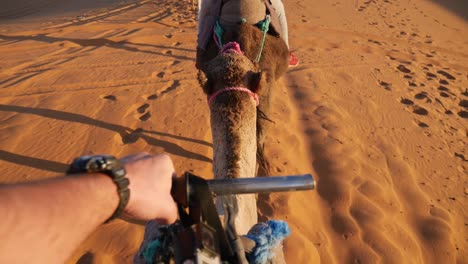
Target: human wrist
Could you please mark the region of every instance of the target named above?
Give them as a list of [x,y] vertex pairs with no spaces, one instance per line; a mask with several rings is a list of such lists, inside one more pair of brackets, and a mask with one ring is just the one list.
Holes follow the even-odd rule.
[[81,195],[86,195],[88,199],[88,202],[92,202],[97,214],[99,214],[98,218],[100,223],[103,223],[108,220],[117,208],[120,202],[116,184],[113,181],[109,176],[103,173],[85,173],[83,174],[77,174],[76,177],[70,177],[72,181],[76,181],[76,186],[80,186],[81,192],[80,190]]
[[92,155],[90,156],[82,156],[75,159],[70,166],[67,173],[72,174],[83,174],[81,173],[94,174],[98,173],[105,176],[112,181],[117,190],[116,192],[118,196],[119,203],[113,214],[107,219],[106,223],[120,216],[124,210],[128,203],[130,195],[129,185],[129,181],[126,177],[126,169],[120,160],[110,155]]

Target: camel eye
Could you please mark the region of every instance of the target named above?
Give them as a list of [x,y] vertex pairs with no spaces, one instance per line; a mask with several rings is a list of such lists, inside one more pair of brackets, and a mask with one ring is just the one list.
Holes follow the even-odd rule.
[[256,93],[261,89],[261,82],[263,78],[263,72],[261,71],[257,72],[250,72],[248,75],[248,89]]
[[213,87],[213,83],[207,75],[201,70],[199,70],[198,73],[197,78],[200,85],[205,93],[205,94],[209,95],[212,93]]

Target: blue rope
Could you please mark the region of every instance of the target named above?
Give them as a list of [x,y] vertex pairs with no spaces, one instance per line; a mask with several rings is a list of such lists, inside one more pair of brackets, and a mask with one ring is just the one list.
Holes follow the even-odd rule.
[[[257,25],[263,33],[262,40],[259,53],[258,54],[255,62],[259,62],[261,58],[265,44],[266,36],[269,29],[269,24],[270,26],[271,19],[270,15],[266,15],[265,19],[257,24]],[[219,20],[217,20],[214,29],[214,33],[217,41],[220,49],[223,45],[222,40],[223,33],[224,35],[224,30],[219,23]],[[246,23],[246,19],[242,17],[242,23]]]
[[263,32],[262,43],[261,41],[261,46],[258,56],[257,54],[256,62],[259,62],[261,58],[263,51],[265,43],[266,37],[266,35],[268,31],[271,20],[271,19],[270,15],[267,15],[265,19],[257,24],[257,25],[261,30]]
[[219,20],[217,20],[214,28],[214,32],[218,41],[219,48],[221,48],[223,46],[222,42],[222,38],[224,31],[224,30],[219,23]]
[[256,230],[253,235],[250,231],[246,236],[256,242],[256,245],[248,259],[250,264],[264,264],[270,259],[274,257],[271,252],[283,239],[290,235],[290,230],[288,225],[286,222],[278,220],[270,220],[265,223],[261,224],[260,230]]

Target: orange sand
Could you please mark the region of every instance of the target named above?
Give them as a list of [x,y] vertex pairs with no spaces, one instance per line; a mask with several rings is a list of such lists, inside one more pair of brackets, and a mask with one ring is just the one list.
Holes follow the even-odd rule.
[[[275,122],[267,141],[267,154],[276,175],[313,172],[319,187],[313,192],[260,195],[259,206],[262,218],[286,219],[294,232],[285,244],[288,263],[468,263],[466,198],[468,193],[467,174],[468,93],[467,6],[463,1],[399,0],[307,1],[285,1],[289,21],[291,45],[301,60],[300,66],[288,71],[276,93],[272,118]],[[141,151],[170,153],[178,171],[190,170],[207,178],[211,177],[212,147],[206,98],[197,83],[194,65],[196,30],[195,11],[190,9],[189,1],[92,1],[16,0],[0,4],[0,183],[22,182],[55,176],[64,171],[73,158],[82,154],[105,153],[121,156]],[[130,263],[142,237],[142,226],[116,221],[98,229],[71,257],[69,263]]]

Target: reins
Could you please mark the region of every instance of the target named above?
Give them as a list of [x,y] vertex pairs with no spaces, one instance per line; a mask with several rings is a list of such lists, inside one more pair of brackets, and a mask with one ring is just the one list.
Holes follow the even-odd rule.
[[[256,24],[257,27],[263,32],[262,39],[260,46],[260,49],[256,58],[254,62],[258,63],[260,61],[263,51],[265,44],[266,36],[270,26],[271,19],[270,14],[266,15],[265,19]],[[221,50],[223,46],[222,40],[222,36],[224,32],[224,30],[219,23],[219,20],[217,20],[215,25],[213,29],[213,37],[214,41],[219,49]],[[242,18],[242,23],[246,22],[245,18]]]

